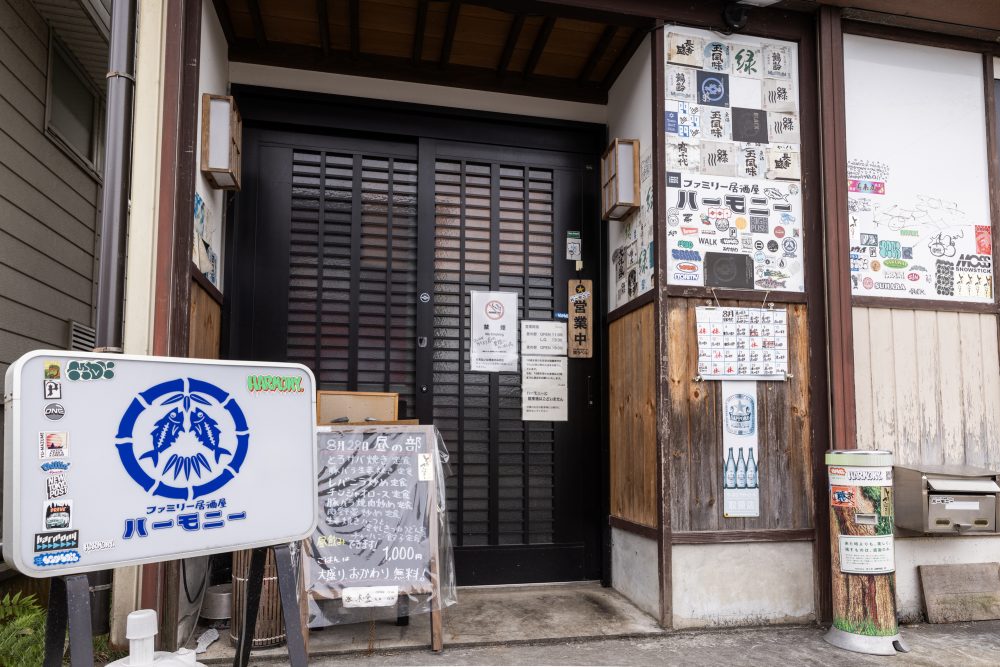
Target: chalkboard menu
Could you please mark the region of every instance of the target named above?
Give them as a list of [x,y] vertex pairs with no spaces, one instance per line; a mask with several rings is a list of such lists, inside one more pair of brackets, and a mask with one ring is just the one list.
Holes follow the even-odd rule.
[[340,598],[346,606],[387,606],[395,603],[398,595],[432,593],[432,582],[437,581],[437,445],[433,426],[358,426],[354,427],[322,427],[317,432],[318,508],[317,528],[308,545],[308,588],[316,598]]

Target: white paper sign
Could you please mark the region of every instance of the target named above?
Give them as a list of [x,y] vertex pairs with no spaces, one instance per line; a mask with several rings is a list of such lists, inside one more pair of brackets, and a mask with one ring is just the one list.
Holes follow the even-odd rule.
[[395,605],[398,600],[399,592],[399,586],[371,586],[369,587],[346,587],[342,589],[341,597],[344,608],[371,607],[382,607]]
[[565,356],[567,352],[567,326],[566,322],[523,320],[521,324],[521,354],[526,355],[560,355]]
[[757,383],[753,381],[735,381],[723,380],[722,385],[723,429],[723,468],[724,516],[729,518],[738,517],[759,517],[759,456],[757,450],[758,435],[757,420]]
[[696,329],[698,348],[698,373],[704,380],[735,379],[785,380],[788,370],[788,328],[787,311],[783,309],[697,307],[696,312]]
[[852,536],[840,535],[839,540],[840,570],[845,573],[873,574],[894,572],[894,548],[893,535],[868,536]]
[[471,296],[471,318],[470,365],[472,371],[485,372],[516,372],[518,368],[517,333],[518,313],[518,294],[509,292],[480,292],[472,291]]
[[32,351],[19,359],[6,371],[3,559],[28,576],[47,577],[288,542],[311,535],[316,520],[315,385],[311,370],[299,364],[216,361],[61,351]]
[[566,356],[550,356],[526,355],[522,358],[522,421],[568,421],[567,407],[568,403],[567,390],[568,365]]

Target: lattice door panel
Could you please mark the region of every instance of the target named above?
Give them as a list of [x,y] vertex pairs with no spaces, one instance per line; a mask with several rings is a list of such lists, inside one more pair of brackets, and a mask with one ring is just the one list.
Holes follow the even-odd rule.
[[469,371],[470,292],[493,290],[519,293],[519,318],[551,319],[555,306],[553,194],[553,171],[515,164],[440,158],[435,161],[433,419],[452,449],[452,463],[458,474],[449,480],[449,503],[454,541],[459,546],[546,544],[554,541],[555,469],[555,429],[552,423],[521,422],[519,373],[482,373]]
[[399,392],[401,418],[412,418],[415,413],[415,337],[417,262],[417,161],[411,158],[354,151],[293,150],[287,350],[288,360],[301,362],[313,368],[320,389]]

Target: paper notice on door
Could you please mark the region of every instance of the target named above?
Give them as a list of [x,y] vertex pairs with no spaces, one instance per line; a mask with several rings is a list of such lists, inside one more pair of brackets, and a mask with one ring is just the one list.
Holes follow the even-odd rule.
[[470,366],[472,371],[487,372],[516,372],[518,368],[517,333],[518,317],[518,297],[517,293],[497,292],[480,292],[472,291],[471,297]]
[[568,401],[568,370],[567,357],[556,356],[524,355],[522,359],[522,421],[568,421],[567,407]]
[[567,352],[567,326],[566,322],[522,320],[521,325],[521,355],[560,355],[565,356]]

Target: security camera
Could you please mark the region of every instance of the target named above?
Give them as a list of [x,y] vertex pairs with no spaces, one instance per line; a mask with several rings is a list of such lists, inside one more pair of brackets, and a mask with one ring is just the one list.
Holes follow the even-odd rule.
[[723,20],[728,29],[734,32],[740,30],[745,27],[748,19],[748,11],[746,6],[734,1],[726,4],[723,10]]

